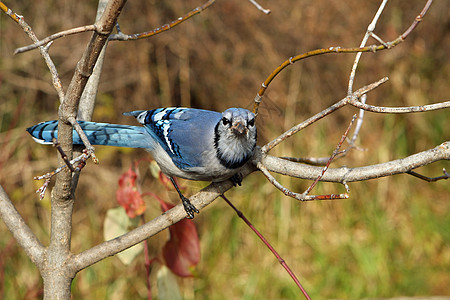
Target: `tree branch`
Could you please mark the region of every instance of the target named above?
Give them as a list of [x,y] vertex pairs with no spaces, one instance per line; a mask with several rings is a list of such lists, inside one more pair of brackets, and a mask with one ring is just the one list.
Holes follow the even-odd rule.
[[[411,170],[442,160],[450,160],[450,142],[447,141],[431,149],[411,155],[405,158],[379,164],[361,167],[352,168],[344,167],[328,169],[321,180],[327,182],[346,183],[350,182],[361,181],[405,173]],[[260,152],[260,158],[256,157],[257,161],[259,160],[269,171],[297,178],[313,180],[321,174],[323,168],[319,167],[302,164],[289,161]]]
[[44,45],[50,42],[60,38],[75,34],[92,31],[95,31],[96,29],[95,25],[86,25],[62,31],[51,35],[39,41],[37,41],[33,44],[18,48],[14,51],[14,55],[17,54],[23,53]]
[[412,113],[423,112],[437,110],[441,109],[450,108],[450,101],[441,102],[427,105],[414,106],[408,107],[383,107],[370,105],[363,103],[356,98],[352,98],[348,103],[351,105],[364,110],[377,113],[389,113],[393,114]]
[[[64,170],[57,175],[55,186],[52,192],[51,203],[52,211],[50,244],[47,251],[47,267],[45,272],[41,272],[44,282],[44,294],[46,298],[70,299],[70,284],[76,273],[73,269],[67,267],[67,260],[70,256],[71,235],[72,227],[73,196],[72,173]],[[75,71],[63,102],[59,108],[58,141],[70,160],[73,154],[72,146],[72,126],[69,121],[76,119],[80,98],[102,49],[106,42],[114,26],[126,0],[110,0],[107,5],[100,19],[95,23],[97,30],[93,34],[81,59],[77,64]]]
[[[48,48],[50,44],[45,47],[41,46],[39,48],[40,52],[46,63],[52,76],[53,85],[57,92],[57,93],[61,103],[65,97],[64,94],[60,78],[56,68],[48,52]],[[23,17],[15,13],[4,4],[0,0],[0,9],[4,11],[7,15],[17,23],[29,37],[35,43],[39,41],[31,27],[26,23]]]
[[315,122],[344,106],[353,98],[358,98],[372,90],[376,88],[380,85],[386,82],[389,78],[385,77],[376,82],[363,87],[359,89],[351,95],[344,98],[333,105],[327,108],[313,116],[301,123],[293,127],[285,132],[275,139],[268,143],[262,147],[262,151],[266,153],[286,139],[291,136],[303,129],[309,126]]
[[[314,56],[326,54],[339,53],[355,53],[370,52],[375,53],[375,52],[393,48],[403,42],[422,20],[429,8],[433,0],[428,0],[421,12],[415,19],[405,32],[392,41],[378,45],[373,45],[362,47],[344,48],[339,46],[335,47],[323,48],[314,50],[298,55],[291,57],[287,60],[286,60],[271,73],[261,85],[261,87],[254,99],[254,103],[253,112],[257,115],[259,106],[262,101],[262,97],[270,84],[277,75],[287,67],[298,61]],[[384,6],[381,4],[380,9]],[[377,21],[375,17],[373,21]],[[349,84],[349,91],[350,87],[351,82]]]
[[[98,262],[107,257],[112,256],[154,235],[182,219],[186,216],[183,206],[179,204],[172,209],[141,226],[127,233],[112,240],[107,241],[78,254],[71,256],[70,267],[76,272]],[[434,148],[412,155],[405,158],[371,166],[352,168],[343,167],[339,168],[329,168],[320,181],[343,183],[360,181],[403,173],[408,171],[437,161],[450,159],[450,142],[446,142]],[[247,164],[241,173],[244,177],[257,170],[255,166],[259,163],[263,164],[269,171],[297,178],[315,180],[323,171],[323,167],[317,167],[291,162],[280,158],[265,154],[258,148],[253,161]],[[210,204],[218,197],[233,187],[231,180],[218,183],[212,183],[191,197],[190,201],[200,210]]]
[[192,10],[188,13],[181,17],[180,17],[173,21],[169,23],[157,28],[146,32],[131,34],[125,34],[120,31],[120,27],[117,25],[118,34],[112,34],[109,38],[109,40],[125,41],[132,40],[136,40],[150,37],[168,30],[180,24],[211,6],[216,0],[208,0],[208,1]]
[[25,222],[14,206],[1,186],[0,187],[0,217],[5,223],[8,229],[13,235],[15,239],[24,250],[36,266],[37,265],[40,269],[42,266],[43,257],[45,250],[45,248],[40,242]]

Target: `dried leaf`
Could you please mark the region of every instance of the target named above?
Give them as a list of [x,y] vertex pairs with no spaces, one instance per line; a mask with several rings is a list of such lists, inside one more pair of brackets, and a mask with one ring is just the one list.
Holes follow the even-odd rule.
[[[170,238],[163,248],[163,257],[168,268],[177,275],[183,277],[188,277],[193,276],[192,270],[194,266],[198,264],[200,257],[200,247],[198,235],[194,222],[192,220],[184,219],[169,227]],[[173,205],[160,201],[163,211],[170,209],[174,206]]]

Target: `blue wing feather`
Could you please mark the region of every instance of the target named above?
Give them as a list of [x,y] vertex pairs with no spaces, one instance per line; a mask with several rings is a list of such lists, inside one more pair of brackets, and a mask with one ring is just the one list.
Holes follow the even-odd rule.
[[186,170],[193,167],[202,166],[202,158],[201,154],[211,145],[213,145],[214,130],[215,126],[222,117],[221,113],[199,109],[185,108],[169,107],[167,108],[162,108],[146,111],[135,111],[124,114],[127,115],[135,116],[142,125],[147,129],[149,134],[156,140],[169,155],[176,166],[181,169]]
[[[187,108],[168,107],[145,111],[134,111],[123,114],[133,116],[145,127],[114,124],[78,121],[92,145],[104,145],[124,147],[154,149],[155,143],[159,144],[170,157],[175,165],[182,170],[203,166],[202,154],[208,151],[213,151],[214,128],[222,117],[221,113],[206,110]],[[38,124],[26,129],[38,143],[52,144],[52,138],[57,137],[57,131],[58,121],[54,120]],[[83,144],[80,138],[74,129],[73,138],[74,144]]]
[[[145,148],[150,149],[153,147],[152,140],[145,129],[139,126],[136,126],[113,124],[79,121],[78,122],[91,143],[94,145],[104,145],[135,148]],[[57,137],[57,133],[58,121],[56,120],[43,122],[28,128],[27,130],[37,142],[44,144],[52,144],[52,139]],[[81,139],[74,129],[73,132],[73,144],[83,144]]]

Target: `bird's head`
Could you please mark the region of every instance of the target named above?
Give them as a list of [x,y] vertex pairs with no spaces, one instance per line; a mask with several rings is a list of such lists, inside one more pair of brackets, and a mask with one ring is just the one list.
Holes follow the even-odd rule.
[[245,109],[239,108],[230,108],[223,112],[222,116],[215,129],[215,139],[214,143],[217,151],[217,156],[221,161],[221,163],[231,168],[236,168],[244,165],[252,155],[256,146],[257,132],[255,124],[255,115],[251,112]]

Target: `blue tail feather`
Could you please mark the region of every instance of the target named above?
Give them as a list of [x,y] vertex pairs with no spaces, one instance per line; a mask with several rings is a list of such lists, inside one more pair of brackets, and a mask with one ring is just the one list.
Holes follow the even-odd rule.
[[[79,121],[78,122],[92,145],[104,145],[135,148],[152,148],[152,139],[143,127],[137,126],[102,123]],[[32,136],[35,141],[42,144],[52,144],[52,139],[57,137],[57,131],[58,123],[57,119],[52,121],[43,122],[26,129]],[[74,129],[73,134],[73,144],[83,144],[77,132]]]

